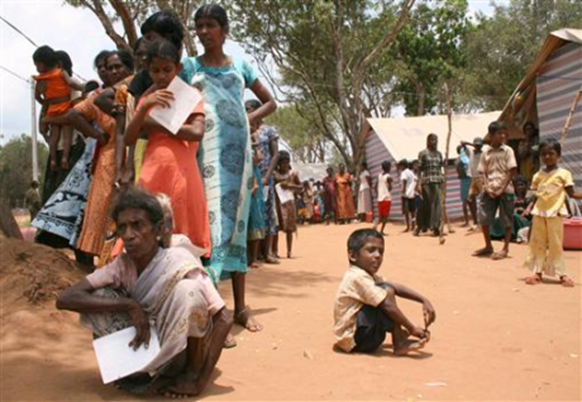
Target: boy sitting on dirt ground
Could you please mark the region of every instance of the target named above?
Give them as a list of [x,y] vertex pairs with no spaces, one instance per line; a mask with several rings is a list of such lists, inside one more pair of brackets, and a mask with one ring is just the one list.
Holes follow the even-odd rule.
[[[392,332],[394,354],[398,356],[406,355],[410,351],[422,349],[429,340],[428,326],[436,319],[435,311],[429,299],[402,285],[386,282],[377,273],[382,263],[384,251],[384,239],[381,233],[372,229],[360,229],[352,233],[348,240],[348,253],[350,266],[344,277],[336,295],[334,311],[336,347],[346,352],[372,353],[381,346],[386,337],[386,332]],[[425,328],[414,325],[397,306],[396,296],[422,303],[424,312]],[[419,339],[414,341],[407,338],[411,335]]]

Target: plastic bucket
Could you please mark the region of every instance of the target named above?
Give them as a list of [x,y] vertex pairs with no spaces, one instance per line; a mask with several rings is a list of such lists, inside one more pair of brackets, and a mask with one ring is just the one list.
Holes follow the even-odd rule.
[[578,250],[582,250],[582,218],[571,218],[569,219],[565,219],[563,223],[564,228],[563,247],[565,249]]

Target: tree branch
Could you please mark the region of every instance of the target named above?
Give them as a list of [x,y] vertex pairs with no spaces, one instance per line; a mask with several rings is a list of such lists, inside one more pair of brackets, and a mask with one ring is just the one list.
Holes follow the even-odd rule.
[[102,4],[102,0],[80,0],[80,4],[90,9],[97,17],[100,21],[104,28],[106,33],[112,40],[115,44],[118,49],[122,49],[126,50],[131,51],[131,48],[126,40],[114,30],[113,24],[110,18],[105,11]]
[[123,25],[129,46],[132,48],[137,40],[137,35],[135,26],[132,18],[128,9],[124,3],[120,0],[109,0],[111,5],[121,20]]

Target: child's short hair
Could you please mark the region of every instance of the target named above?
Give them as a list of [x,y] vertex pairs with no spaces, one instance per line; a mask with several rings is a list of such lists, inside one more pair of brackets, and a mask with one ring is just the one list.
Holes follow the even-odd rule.
[[156,32],[165,39],[170,41],[177,49],[181,49],[184,36],[184,28],[178,16],[172,10],[162,10],[162,11],[155,13],[146,19],[146,20],[141,26],[141,32],[142,36],[146,36],[149,32]]
[[56,53],[51,47],[44,45],[35,50],[32,57],[34,63],[42,63],[49,69],[56,67],[59,61]]
[[60,50],[59,50],[55,52],[55,53],[62,68],[64,70],[71,76],[73,75],[73,71],[72,70],[73,66],[72,61],[69,55],[66,51]]
[[366,239],[371,237],[372,238],[381,239],[384,244],[384,238],[382,234],[376,230],[369,228],[365,229],[359,229],[355,231],[349,236],[347,243],[348,251],[356,253],[363,247],[366,242]]
[[280,150],[278,154],[278,160],[279,162],[284,161],[290,161],[291,159],[289,152],[285,150]]
[[389,161],[383,161],[381,165],[382,169],[387,172],[390,171],[391,167],[391,162]]
[[408,161],[405,159],[403,159],[398,162],[397,166],[402,168],[405,169],[409,167]]
[[490,135],[494,135],[498,133],[499,131],[506,130],[506,126],[504,122],[495,121],[491,123],[490,123],[488,127],[488,132]]
[[553,149],[559,155],[557,156],[561,156],[561,151],[562,151],[560,142],[553,138],[547,138],[540,142],[539,147],[539,151],[541,154],[542,149],[546,147],[549,147]]
[[148,45],[147,49],[146,58],[146,64],[148,65],[152,62],[154,58],[160,58],[165,59],[172,62],[176,65],[180,63],[180,55],[177,48],[173,43],[169,41],[164,39],[159,39]]
[[245,102],[245,108],[252,109],[250,110],[254,111],[258,109],[262,106],[262,103],[258,100],[254,99],[250,99]]
[[527,177],[521,174],[517,174],[513,179],[514,185],[521,183],[525,184],[527,186],[529,183]]

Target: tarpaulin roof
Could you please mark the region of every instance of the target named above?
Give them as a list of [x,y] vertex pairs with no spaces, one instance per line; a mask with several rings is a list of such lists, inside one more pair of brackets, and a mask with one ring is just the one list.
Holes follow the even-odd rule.
[[[510,137],[517,137],[522,136],[521,127],[525,122],[516,117],[519,114],[525,120],[532,120],[532,116],[536,112],[534,99],[536,90],[535,85],[541,68],[552,53],[565,44],[571,42],[582,44],[582,29],[573,29],[565,28],[550,33],[546,39],[538,55],[525,76],[513,92],[502,111],[499,120],[507,122],[509,126]],[[531,111],[526,110],[526,113],[519,113],[525,108],[531,109]]]
[[[396,161],[403,159],[416,159],[420,151],[426,148],[426,139],[428,134],[435,133],[439,137],[438,148],[445,156],[446,141],[448,130],[448,120],[446,115],[430,115],[418,117],[380,118],[369,118],[368,121],[377,135]],[[474,114],[453,114],[452,119],[452,131],[449,154],[449,159],[457,158],[456,147],[462,141],[472,142],[475,137],[484,137],[487,133],[487,128],[490,123],[497,120],[500,111],[486,113]]]
[[302,163],[298,161],[293,161],[291,164],[293,170],[297,172],[301,181],[305,181],[313,178],[315,181],[319,181],[323,179],[327,175],[326,170],[328,165],[324,163]]

